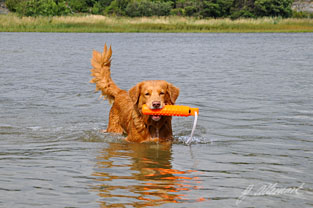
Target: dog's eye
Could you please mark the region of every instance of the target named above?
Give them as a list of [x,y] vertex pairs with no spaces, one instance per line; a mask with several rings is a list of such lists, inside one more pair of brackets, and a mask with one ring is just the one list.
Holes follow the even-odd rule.
[[147,93],[145,93],[145,96],[149,96],[150,95],[147,91]]
[[160,95],[164,95],[165,93],[164,92],[160,92]]

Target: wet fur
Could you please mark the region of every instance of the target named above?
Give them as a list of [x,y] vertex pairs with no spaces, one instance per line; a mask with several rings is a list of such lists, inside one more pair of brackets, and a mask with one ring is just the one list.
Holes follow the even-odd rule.
[[179,89],[167,82],[162,80],[156,80],[144,81],[137,84],[128,91],[122,90],[115,84],[111,78],[110,73],[111,60],[112,50],[105,45],[103,52],[93,51],[93,56],[91,62],[93,68],[91,71],[91,76],[93,76],[91,83],[96,83],[96,91],[101,91],[102,95],[109,100],[113,104],[110,111],[109,118],[109,123],[106,131],[114,133],[126,133],[127,135],[126,140],[133,142],[147,142],[151,141],[156,142],[172,141],[172,127],[171,123],[172,117],[163,115],[159,121],[153,120],[151,116],[143,115],[141,111],[142,105],[145,104],[152,108],[152,102],[157,101],[161,103],[161,107],[168,104],[174,105],[179,93]]

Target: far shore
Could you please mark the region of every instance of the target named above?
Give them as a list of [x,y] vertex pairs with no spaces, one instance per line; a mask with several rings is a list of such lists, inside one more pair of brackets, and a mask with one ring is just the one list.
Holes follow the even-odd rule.
[[185,33],[191,32],[194,33],[207,33],[211,32],[218,33],[243,33],[274,32],[284,33],[297,32],[313,32],[313,19],[303,19],[287,18],[289,19],[277,18],[242,19],[232,20],[227,18],[221,19],[198,19],[190,17],[168,16],[170,17],[142,17],[138,18],[120,17],[116,17],[96,15],[63,16],[57,17],[20,17],[11,13],[9,14],[0,14],[0,32],[57,32],[90,33],[119,32],[150,32],[155,33],[162,32]]

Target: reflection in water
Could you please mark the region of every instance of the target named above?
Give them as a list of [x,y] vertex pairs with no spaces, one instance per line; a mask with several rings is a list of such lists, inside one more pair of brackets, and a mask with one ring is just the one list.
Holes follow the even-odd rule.
[[[167,203],[177,203],[191,201],[186,194],[190,190],[199,188],[200,181],[198,177],[193,177],[193,170],[183,171],[173,169],[171,164],[172,158],[171,145],[163,144],[134,144],[110,143],[108,148],[105,148],[97,158],[97,166],[93,175],[100,184],[93,188],[98,191],[101,198],[100,207],[122,207],[131,206],[136,207],[155,206]],[[195,201],[202,201],[206,199],[200,198]]]

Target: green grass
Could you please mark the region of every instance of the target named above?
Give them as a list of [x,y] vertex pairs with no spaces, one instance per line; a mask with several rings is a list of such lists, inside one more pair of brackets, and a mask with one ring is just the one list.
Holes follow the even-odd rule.
[[117,17],[111,17],[95,15],[75,16],[49,17],[19,17],[14,14],[9,14],[7,15],[0,15],[0,32],[88,32],[92,33],[97,32],[234,32],[238,33],[243,32],[313,32],[313,19],[291,19],[271,18],[249,19],[239,19],[233,21],[229,19],[200,19],[174,16],[172,17],[145,17],[139,18]]

